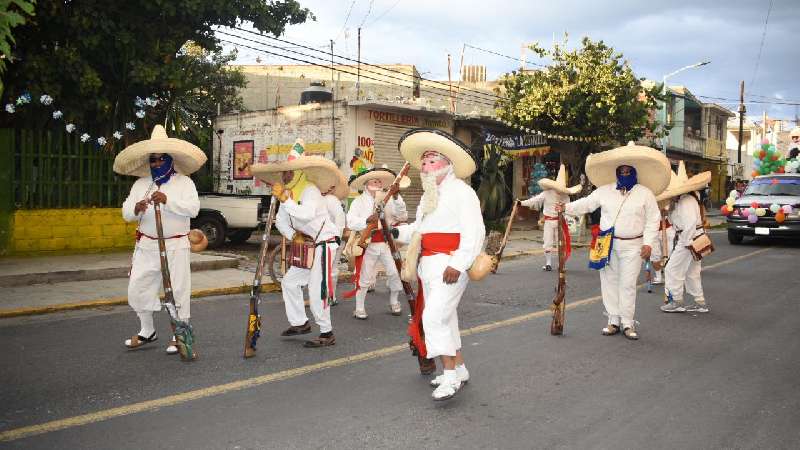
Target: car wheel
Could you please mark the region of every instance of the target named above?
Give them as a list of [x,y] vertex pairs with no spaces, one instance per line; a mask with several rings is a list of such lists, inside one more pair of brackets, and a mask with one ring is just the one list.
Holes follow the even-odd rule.
[[240,244],[244,243],[251,237],[253,230],[249,229],[240,229],[232,232],[228,235],[228,239],[235,244]]
[[744,238],[743,234],[736,233],[729,230],[728,231],[728,240],[730,244],[734,245],[738,245],[742,243]]
[[211,249],[217,248],[224,244],[226,233],[226,227],[224,223],[216,217],[210,216],[202,216],[196,219],[196,228],[200,229],[206,236],[208,240],[208,248]]

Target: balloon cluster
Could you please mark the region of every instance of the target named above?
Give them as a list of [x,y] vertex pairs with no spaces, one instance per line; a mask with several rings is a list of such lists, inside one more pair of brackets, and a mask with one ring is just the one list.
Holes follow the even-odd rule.
[[773,212],[775,219],[777,223],[782,223],[786,220],[786,215],[792,214],[793,210],[792,205],[784,205],[782,206],[778,204],[774,203],[768,208]]
[[725,217],[733,212],[736,199],[738,199],[740,195],[737,190],[731,190],[728,197],[725,202],[721,207],[721,212]]
[[770,144],[768,140],[764,139],[762,142],[761,149],[754,153],[753,165],[755,169],[752,173],[753,177],[775,173],[785,173],[787,162],[773,144]]
[[800,158],[793,158],[795,159],[790,159],[786,161],[785,167],[785,171],[788,173],[800,173]]

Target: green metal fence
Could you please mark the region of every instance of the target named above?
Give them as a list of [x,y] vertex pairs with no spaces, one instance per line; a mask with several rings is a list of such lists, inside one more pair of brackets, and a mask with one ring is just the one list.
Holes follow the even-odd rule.
[[77,135],[58,131],[38,130],[0,129],[0,153],[12,155],[6,161],[13,160],[10,181],[15,209],[106,207],[119,207],[127,195],[135,178],[119,176],[112,171],[114,153],[100,148],[93,143],[82,143]]

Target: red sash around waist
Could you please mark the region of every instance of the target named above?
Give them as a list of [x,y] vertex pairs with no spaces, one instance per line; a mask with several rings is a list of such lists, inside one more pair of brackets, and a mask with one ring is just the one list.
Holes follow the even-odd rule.
[[371,241],[372,243],[376,243],[385,242],[384,236],[382,230],[377,230],[372,236]]
[[[157,237],[150,236],[137,230],[136,231],[136,240],[137,242],[143,237],[153,240],[157,240],[159,238]],[[188,235],[189,234],[181,234],[177,235],[166,237],[163,239],[174,239],[184,237]]]
[[553,221],[558,220],[558,217],[556,216],[552,216],[544,215],[544,220],[548,220]]
[[422,248],[421,252],[421,256],[431,256],[437,254],[452,254],[460,246],[460,233],[426,233],[422,235],[421,244]]

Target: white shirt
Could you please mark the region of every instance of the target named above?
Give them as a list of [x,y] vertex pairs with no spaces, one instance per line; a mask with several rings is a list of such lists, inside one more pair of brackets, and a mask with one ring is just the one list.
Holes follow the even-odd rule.
[[485,234],[485,230],[478,197],[472,188],[453,174],[449,174],[437,187],[438,191],[438,201],[436,209],[432,212],[427,214],[423,213],[424,195],[418,207],[415,223],[399,226],[399,242],[409,242],[414,231],[421,234],[432,233],[460,233],[460,243],[458,248],[451,256],[448,265],[462,272],[470,268],[476,256],[481,252]]
[[[152,177],[141,177],[134,183],[128,196],[122,206],[122,215],[125,221],[130,222],[139,221],[138,228],[140,232],[152,237],[157,237],[155,214],[155,207],[150,203],[144,212],[138,215],[134,214],[135,205],[139,201],[149,197],[156,191],[162,191],[168,199],[165,204],[160,205],[164,238],[179,235],[186,235],[190,229],[190,220],[198,214],[200,206],[197,190],[191,178],[176,172],[167,182],[159,186],[152,182]],[[177,238],[165,240],[166,250],[172,250],[190,248],[188,237]],[[142,237],[137,244],[138,248],[158,251],[158,240]]]
[[[703,230],[698,230],[697,227],[702,225],[700,210],[697,200],[691,194],[683,194],[678,200],[672,209],[669,214],[669,219],[676,232],[681,231],[678,235],[678,241],[675,247],[684,247],[690,245],[694,237],[699,234],[703,233]],[[672,243],[667,244],[672,245]]]
[[[347,223],[350,229],[356,231],[360,231],[366,228],[366,219],[374,212],[375,202],[375,198],[365,190],[362,194],[355,198],[351,204],[347,214]],[[399,193],[397,199],[391,198],[387,201],[385,211],[386,223],[391,226],[408,220],[406,205]]]
[[329,216],[327,202],[315,185],[309,184],[301,195],[300,201],[296,202],[291,198],[283,202],[276,216],[276,227],[284,237],[291,240],[297,230],[313,238],[316,237],[316,243],[325,241],[337,236],[337,226]]
[[640,184],[635,185],[627,194],[627,201],[615,184],[608,184],[598,188],[589,195],[566,205],[565,212],[571,215],[582,215],[593,211],[599,207],[601,211],[600,229],[607,230],[613,226],[615,230],[614,235],[621,238],[634,238],[643,235],[643,244],[652,246],[657,245],[657,234],[661,217],[655,197],[650,189]]
[[555,203],[568,203],[570,199],[568,195],[560,193],[556,190],[548,189],[527,200],[521,202],[521,205],[533,209],[539,209],[543,207],[543,214],[552,217],[556,217],[557,213],[555,210]]
[[330,219],[336,226],[337,232],[336,236],[341,237],[346,224],[346,218],[342,203],[335,195],[329,194],[324,196],[328,213]]

